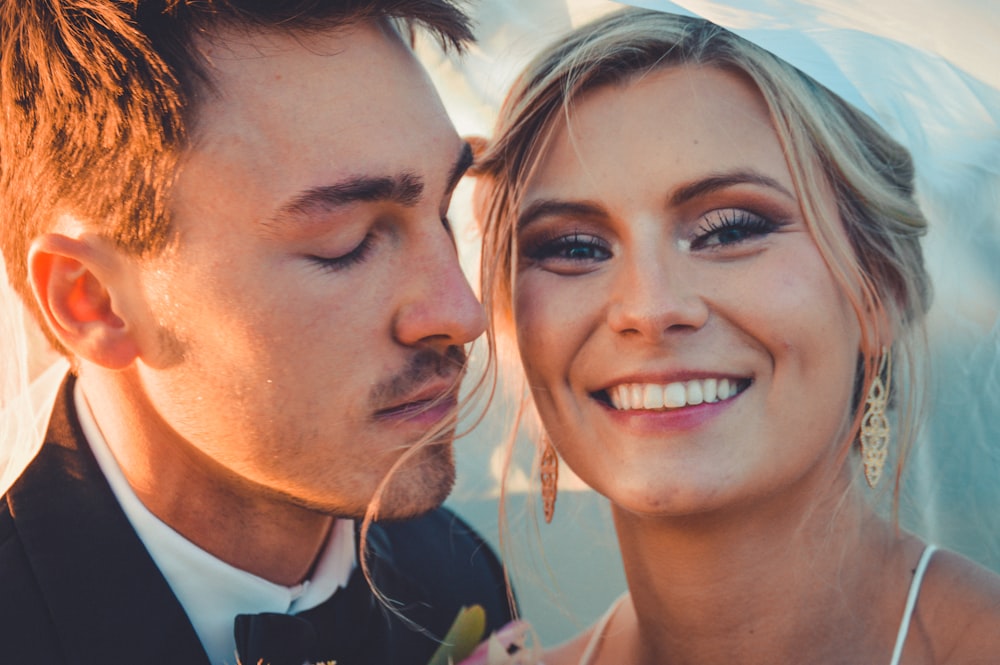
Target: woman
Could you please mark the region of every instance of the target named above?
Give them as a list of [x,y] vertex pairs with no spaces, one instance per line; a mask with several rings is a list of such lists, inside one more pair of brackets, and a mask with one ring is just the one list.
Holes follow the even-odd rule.
[[[868,487],[896,485],[919,406],[918,342],[930,292],[918,242],[926,223],[914,201],[911,159],[876,124],[791,66],[704,20],[628,9],[579,29],[541,54],[515,84],[500,114],[495,138],[482,155],[479,199],[484,225],[484,293],[496,337],[514,336],[544,431],[542,471],[547,518],[554,500],[555,449],[576,474],[610,500],[630,590],[596,626],[546,655],[545,663],[973,663],[1000,654],[1000,579],[956,554],[934,549],[877,514]],[[893,437],[893,471],[886,464],[890,405],[899,413]]]

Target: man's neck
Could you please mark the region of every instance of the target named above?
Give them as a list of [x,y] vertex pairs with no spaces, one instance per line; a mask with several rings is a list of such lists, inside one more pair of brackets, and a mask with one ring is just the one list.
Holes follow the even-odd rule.
[[85,373],[80,376],[78,386],[98,429],[135,495],[152,514],[206,552],[235,567],[275,583],[288,586],[298,584],[308,577],[334,523],[334,517],[296,505],[277,496],[269,496],[207,457],[168,428],[158,417],[137,386],[128,391],[128,377],[118,376],[111,380]]

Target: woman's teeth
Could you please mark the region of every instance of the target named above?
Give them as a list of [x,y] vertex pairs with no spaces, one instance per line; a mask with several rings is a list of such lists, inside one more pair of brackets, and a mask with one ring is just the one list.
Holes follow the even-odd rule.
[[675,408],[722,401],[733,397],[749,385],[749,381],[742,381],[712,378],[665,384],[623,384],[608,389],[607,393],[612,405],[618,410],[648,409],[654,410]]

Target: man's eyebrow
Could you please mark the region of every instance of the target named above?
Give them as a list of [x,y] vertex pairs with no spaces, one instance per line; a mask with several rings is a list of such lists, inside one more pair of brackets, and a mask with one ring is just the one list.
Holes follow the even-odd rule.
[[424,184],[420,177],[412,173],[406,172],[392,176],[354,176],[330,185],[318,186],[305,190],[281,206],[269,221],[279,223],[289,219],[317,213],[326,212],[358,202],[389,202],[407,206],[415,205],[419,201],[424,189]]
[[669,197],[668,205],[674,207],[680,206],[698,197],[729,187],[746,184],[762,186],[776,191],[793,200],[797,198],[779,182],[768,176],[752,170],[738,170],[709,176],[679,187]]
[[451,192],[468,169],[472,166],[474,159],[473,152],[471,146],[468,142],[463,142],[458,158],[452,168],[447,181],[446,192]]
[[[309,188],[282,205],[266,224],[278,224],[314,214],[328,212],[355,203],[389,202],[409,207],[416,205],[422,197],[425,187],[422,178],[410,172],[404,172],[393,176],[353,176],[333,184]],[[450,192],[473,162],[472,150],[468,143],[464,143],[460,153],[449,174],[446,191]]]
[[518,232],[533,222],[543,217],[553,216],[586,217],[590,218],[598,216],[606,215],[605,209],[597,204],[584,201],[569,201],[553,199],[541,199],[530,204],[518,217],[515,228]]

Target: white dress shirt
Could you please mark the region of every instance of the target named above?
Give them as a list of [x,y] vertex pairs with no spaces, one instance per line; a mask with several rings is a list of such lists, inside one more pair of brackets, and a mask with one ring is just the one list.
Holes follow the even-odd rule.
[[82,430],[123,511],[184,609],[213,665],[232,665],[236,663],[233,621],[236,614],[267,612],[293,614],[315,607],[331,597],[338,588],[345,586],[356,564],[354,525],[353,520],[339,519],[335,523],[310,579],[293,587],[279,585],[228,564],[195,545],[150,512],[132,490],[99,428],[78,382],[74,397]]

